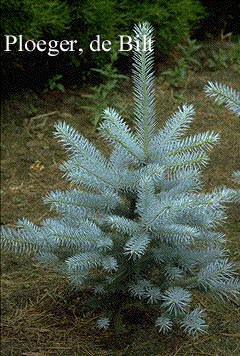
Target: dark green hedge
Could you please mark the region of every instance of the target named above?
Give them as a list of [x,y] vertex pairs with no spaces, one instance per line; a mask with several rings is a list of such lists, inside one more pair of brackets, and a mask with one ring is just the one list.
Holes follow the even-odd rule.
[[163,58],[181,39],[188,38],[197,25],[199,20],[204,17],[204,11],[200,1],[196,0],[144,0],[140,2],[136,0],[77,0],[73,1],[61,0],[52,0],[46,1],[42,0],[1,0],[1,7],[2,17],[1,26],[2,34],[23,35],[24,40],[33,39],[76,39],[85,50],[83,56],[73,55],[69,53],[50,58],[46,54],[32,53],[4,53],[4,73],[8,76],[14,66],[20,68],[25,76],[30,75],[29,62],[37,63],[37,67],[42,71],[42,77],[51,75],[54,71],[60,73],[64,72],[64,68],[77,68],[76,73],[82,74],[87,72],[90,67],[101,67],[109,58],[109,53],[94,53],[89,50],[89,44],[96,34],[100,34],[102,39],[117,40],[119,34],[130,34],[134,23],[141,21],[148,21],[155,27],[156,50]]

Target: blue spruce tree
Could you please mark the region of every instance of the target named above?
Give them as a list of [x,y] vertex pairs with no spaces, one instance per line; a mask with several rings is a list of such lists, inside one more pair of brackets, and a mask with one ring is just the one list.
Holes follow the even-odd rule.
[[[157,312],[155,324],[162,333],[168,333],[176,323],[188,334],[204,333],[207,327],[204,317],[204,311],[199,307],[192,307],[193,291],[210,292],[221,298],[235,298],[239,292],[239,284],[235,276],[233,264],[229,261],[226,251],[223,247],[224,236],[218,228],[226,217],[224,204],[237,199],[237,191],[224,187],[219,187],[208,193],[202,193],[201,170],[208,162],[207,152],[220,140],[218,134],[211,132],[185,136],[185,132],[193,120],[194,110],[193,105],[182,105],[169,119],[163,128],[157,131],[155,127],[155,101],[152,51],[143,51],[143,35],[153,43],[152,27],[146,23],[134,26],[135,37],[140,41],[140,50],[134,48],[133,61],[133,73],[136,131],[132,131],[113,108],[107,108],[104,112],[100,132],[113,148],[107,159],[85,138],[65,122],[58,122],[55,127],[55,134],[69,154],[69,159],[60,166],[66,176],[76,187],[66,191],[53,191],[44,199],[57,213],[57,217],[45,219],[40,226],[36,226],[26,219],[18,221],[16,229],[6,227],[2,229],[2,245],[11,252],[34,254],[41,263],[53,265],[66,274],[73,285],[79,290],[87,288],[93,291],[89,304],[100,308],[102,313],[96,324],[101,329],[108,328],[122,309],[130,300]],[[239,111],[239,101],[230,107]],[[233,95],[226,88],[222,87],[222,93]]]

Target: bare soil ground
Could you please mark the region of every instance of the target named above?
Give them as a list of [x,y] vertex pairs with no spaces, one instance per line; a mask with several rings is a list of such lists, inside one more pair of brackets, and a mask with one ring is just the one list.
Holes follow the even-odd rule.
[[[198,356],[202,355],[221,356],[236,356],[240,354],[239,335],[240,326],[239,310],[235,301],[225,304],[203,297],[197,301],[206,308],[210,325],[208,334],[198,339],[191,339],[178,330],[167,336],[160,335],[154,325],[138,322],[129,316],[128,332],[124,334],[117,334],[112,330],[100,332],[94,327],[98,315],[82,310],[81,301],[88,298],[87,294],[77,294],[70,289],[65,277],[46,267],[39,267],[33,259],[25,256],[18,256],[2,251],[2,356],[102,356],[128,356]],[[2,106],[2,171],[2,203],[1,220],[4,225],[14,226],[18,218],[25,217],[36,223],[49,214],[48,206],[42,205],[42,197],[52,190],[69,188],[70,184],[62,178],[58,166],[66,157],[60,146],[52,136],[53,126],[57,120],[65,120],[80,131],[106,153],[108,149],[97,133],[93,132],[88,113],[80,107],[85,104],[81,90],[67,90],[64,94],[57,91],[38,94],[31,92],[4,100]],[[240,88],[240,76],[232,67],[212,71],[202,68],[189,75],[184,87],[174,91],[164,82],[156,82],[159,128],[178,106],[180,98],[196,107],[196,118],[190,132],[215,131],[221,133],[221,143],[212,151],[210,163],[204,170],[205,190],[209,190],[216,186],[225,184],[232,187],[236,187],[231,179],[232,172],[240,167],[240,121],[226,109],[218,106],[203,94],[202,89],[208,80],[217,81],[227,84],[235,88]],[[240,265],[239,252],[240,220],[239,208],[234,204],[228,208],[229,217],[222,229],[226,233],[227,247],[236,265]],[[130,84],[123,83],[119,91],[124,116],[127,118],[132,109],[131,99],[127,93],[131,92]]]

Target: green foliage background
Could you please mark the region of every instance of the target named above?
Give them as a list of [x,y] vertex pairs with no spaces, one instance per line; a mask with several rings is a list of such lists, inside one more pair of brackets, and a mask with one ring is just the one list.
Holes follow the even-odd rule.
[[[59,40],[64,39],[77,39],[78,43],[85,51],[81,57],[68,53],[49,58],[45,52],[43,56],[38,53],[4,53],[5,66],[3,66],[4,73],[7,77],[13,68],[18,64],[25,76],[28,75],[29,60],[31,56],[31,62],[37,63],[40,71],[47,72],[48,77],[57,73],[62,73],[63,68],[77,68],[77,73],[84,77],[91,67],[100,67],[109,61],[109,53],[103,52],[92,53],[89,49],[89,43],[94,39],[96,34],[100,34],[102,39],[108,39],[113,42],[118,40],[118,35],[131,34],[133,24],[140,21],[148,21],[155,27],[156,50],[162,57],[166,56],[173,47],[182,39],[187,38],[196,27],[200,19],[204,17],[205,13],[200,1],[192,0],[158,0],[154,1],[148,0],[139,1],[135,0],[125,0],[121,1],[113,0],[85,0],[81,1],[53,0],[48,1],[42,0],[2,0],[0,8],[2,13],[1,30],[3,34],[16,35],[22,34],[24,40],[53,39]],[[49,62],[46,69],[45,61]]]

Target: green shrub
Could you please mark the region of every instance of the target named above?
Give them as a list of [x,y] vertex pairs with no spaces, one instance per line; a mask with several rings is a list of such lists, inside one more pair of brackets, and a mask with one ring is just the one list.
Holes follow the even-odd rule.
[[[131,22],[142,21],[149,21],[154,27],[156,35],[156,42],[155,47],[160,54],[164,55],[168,54],[171,49],[175,47],[180,40],[190,37],[191,34],[198,22],[204,15],[204,11],[200,1],[184,0],[174,0],[170,1],[162,0],[153,1],[145,0],[141,2],[142,8],[138,7],[138,1],[131,1],[130,10],[132,14]],[[121,2],[122,10],[127,12],[127,6],[128,1],[124,1],[125,6],[124,7]]]
[[[184,0],[175,0],[171,1],[161,0],[154,1],[148,0],[144,0],[140,2],[136,0],[131,1],[127,0],[120,1],[114,0],[109,0],[105,1],[101,0],[86,0],[81,2],[80,8],[77,0],[75,3],[75,18],[74,22],[79,26],[75,28],[75,34],[79,32],[79,28],[81,28],[81,40],[83,44],[87,46],[95,34],[101,34],[102,38],[113,41],[118,39],[118,35],[129,34],[133,24],[139,21],[147,21],[152,23],[155,29],[156,35],[156,47],[158,51],[162,56],[167,55],[172,48],[182,39],[189,37],[197,23],[204,15],[204,11],[200,1]],[[106,55],[106,53],[93,53],[94,64],[102,65],[101,61]]]
[[[70,8],[66,2],[61,0],[40,1],[38,0],[24,0],[20,1],[16,0],[2,0],[0,5],[1,15],[1,32],[5,35],[23,36],[23,40],[27,40],[34,39],[34,40],[43,39],[47,40],[60,38],[70,26]],[[34,52],[29,53],[23,52],[17,52],[14,49],[10,52],[4,52],[2,59],[2,72],[3,82],[6,83],[5,89],[11,91],[26,85],[29,86],[34,85],[37,80],[38,87],[44,86],[50,77],[60,72],[56,65],[53,65],[54,69],[52,71],[49,59],[46,54]],[[6,38],[2,37],[2,44]],[[59,62],[59,67],[62,67],[61,62]],[[40,78],[37,71],[41,72]],[[5,48],[5,43],[3,47]]]
[[2,33],[12,35],[18,35],[22,34],[24,39],[38,39],[42,37],[49,38],[63,34],[70,24],[70,9],[65,1],[57,0],[44,1],[34,0],[24,0],[20,1],[14,0],[2,0],[1,2],[2,22],[1,20]]
[[240,43],[239,41],[237,42],[233,42],[229,48],[228,47],[224,48],[220,48],[216,50],[211,51],[210,55],[207,61],[207,66],[213,71],[221,69],[226,68],[231,65],[235,71],[239,74],[240,74]]
[[119,96],[116,91],[120,79],[125,80],[129,78],[124,75],[119,73],[117,69],[114,65],[116,60],[117,60],[118,52],[111,52],[110,58],[110,62],[104,65],[102,69],[92,68],[91,70],[100,74],[100,76],[104,78],[103,82],[98,85],[92,86],[90,87],[91,93],[82,95],[82,97],[87,98],[89,103],[81,108],[85,109],[91,113],[91,120],[94,126],[95,130],[102,118],[102,113],[105,108],[112,105],[112,104],[116,107],[119,100]]
[[199,66],[200,64],[198,60],[194,58],[195,51],[196,52],[202,46],[196,44],[196,40],[187,39],[185,42],[185,45],[179,44],[176,48],[179,54],[179,57],[174,68],[170,68],[162,73],[162,75],[167,76],[170,87],[171,86],[176,88],[182,85],[186,77],[187,72],[193,64]]
[[[113,42],[118,41],[118,35],[131,34],[133,23],[140,21],[150,21],[156,29],[156,47],[161,56],[165,56],[181,39],[189,37],[192,31],[197,24],[198,20],[204,16],[204,11],[200,1],[186,0],[174,0],[170,1],[162,0],[150,1],[152,0],[135,1],[125,0],[121,1],[113,0],[78,0],[74,1],[54,0],[47,1],[27,0],[18,1],[14,0],[3,0],[1,4],[2,18],[2,33],[16,35],[22,34],[24,39],[76,39],[84,51],[83,55],[64,53],[55,58],[48,59],[45,52],[44,58],[34,52],[26,54],[32,58],[34,62],[42,64],[43,60],[54,64],[50,70],[49,77],[60,72],[64,74],[61,68],[69,68],[69,65],[77,67],[82,79],[91,67],[101,67],[109,61],[109,53],[103,52],[90,52],[89,44],[98,33],[103,40],[108,39]],[[5,52],[6,64],[9,58],[16,64],[19,60],[20,55],[14,56]],[[25,76],[29,75],[25,63],[21,62],[17,67],[23,67]],[[47,69],[41,64],[42,73]]]
[[62,92],[66,91],[65,90],[64,86],[60,82],[61,78],[62,80],[62,76],[61,74],[57,74],[55,75],[51,78],[49,80],[47,88],[45,90],[46,93],[48,90],[53,90],[57,89],[61,91]]

